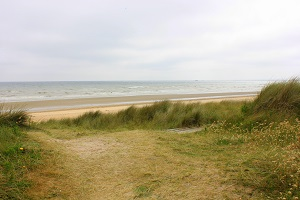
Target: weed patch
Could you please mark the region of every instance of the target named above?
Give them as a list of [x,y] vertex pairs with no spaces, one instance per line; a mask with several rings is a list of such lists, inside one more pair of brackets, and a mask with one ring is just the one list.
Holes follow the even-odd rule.
[[223,154],[228,153],[235,146],[235,156],[231,155],[232,157],[230,163],[228,163],[227,168],[231,168],[236,165],[240,168],[239,173],[239,180],[243,185],[252,187],[259,191],[264,193],[268,196],[273,198],[288,199],[299,198],[300,170],[300,122],[292,123],[288,121],[284,121],[279,123],[262,124],[258,124],[249,131],[236,126],[228,128],[225,123],[217,123],[212,125],[206,129],[207,134],[212,134],[212,137],[215,137],[213,149],[220,149],[221,147],[228,146],[225,150],[223,147]]
[[40,157],[40,152],[37,144],[32,142],[28,141],[26,137],[18,127],[8,127],[2,125],[0,128],[0,178],[0,199],[24,199],[28,198],[25,192],[31,185],[26,176],[30,171],[34,170],[39,163]]
[[152,189],[150,187],[143,185],[139,185],[141,186],[138,186],[135,190],[136,195],[135,198],[142,198],[150,196],[152,192]]

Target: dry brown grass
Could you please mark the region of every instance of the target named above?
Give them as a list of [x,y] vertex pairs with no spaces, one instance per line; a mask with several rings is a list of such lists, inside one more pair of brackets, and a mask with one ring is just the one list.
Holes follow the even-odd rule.
[[[182,135],[169,133],[149,131],[131,131],[111,133],[99,133],[96,135],[82,136],[78,137],[78,133],[70,132],[70,135],[63,131],[64,137],[58,135],[57,130],[51,130],[48,134],[54,137],[50,137],[44,133],[32,132],[28,134],[50,149],[54,149],[58,152],[57,162],[46,167],[31,178],[37,180],[39,187],[34,187],[31,193],[39,198],[43,196],[52,196],[56,199],[134,199],[138,198],[155,199],[249,199],[252,191],[248,188],[244,188],[234,184],[221,168],[213,161],[215,158],[208,159],[205,150],[207,147],[207,141],[202,141],[203,137],[195,134]],[[187,146],[187,140],[195,142],[198,146]],[[48,182],[44,186],[42,182]],[[199,151],[201,145],[203,149]]]
[[41,144],[42,150],[43,163],[35,170],[27,175],[29,180],[33,183],[32,187],[26,192],[31,198],[35,200],[44,199],[76,199],[76,194],[72,192],[72,188],[76,185],[76,182],[71,182],[69,179],[70,175],[66,169],[65,171],[65,165],[66,155],[63,150],[61,146],[56,144],[58,140],[53,138],[42,132],[32,131],[28,133],[29,137]]

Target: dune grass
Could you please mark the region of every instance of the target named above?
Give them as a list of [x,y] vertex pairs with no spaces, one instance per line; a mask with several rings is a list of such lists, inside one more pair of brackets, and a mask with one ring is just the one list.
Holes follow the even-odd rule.
[[243,102],[236,102],[224,101],[220,103],[206,103],[208,104],[192,103],[188,104],[182,103],[173,103],[169,101],[163,101],[161,102],[157,102],[151,105],[140,108],[133,106],[117,113],[109,114],[105,114],[98,111],[86,113],[74,119],[50,120],[46,122],[43,122],[39,125],[46,127],[54,127],[58,128],[69,127],[80,129],[99,130],[131,130],[136,129],[159,130],[163,130],[171,128],[192,127],[198,127],[218,121],[225,120],[229,122],[236,123],[242,119],[242,113],[240,108],[243,104]]
[[208,103],[204,104],[196,103],[192,103],[188,104],[179,102],[175,103],[168,101],[157,102],[152,105],[139,108],[132,106],[120,112],[111,114],[105,114],[98,111],[86,113],[74,119],[52,120],[42,123],[42,125],[60,127],[74,127],[87,129],[108,130],[120,130],[144,129],[161,130],[170,128],[191,127],[197,127],[207,125],[219,121],[225,121],[229,124],[241,124],[246,128],[250,128],[255,127],[257,123],[264,123],[281,122],[286,120],[293,121],[300,117],[300,84],[297,78],[282,82],[275,82],[264,87],[256,99],[251,102],[235,102],[225,101],[218,103]]
[[257,98],[253,103],[253,112],[255,113],[272,110],[273,111],[278,111],[282,112],[284,111],[291,114],[295,114],[299,116],[300,116],[300,84],[298,79],[295,78],[288,81],[282,82],[278,82],[270,84],[263,88],[263,89]]
[[21,108],[6,108],[5,104],[1,104],[0,107],[0,123],[1,125],[5,125],[14,126],[14,125],[21,126],[25,126],[29,125],[30,119],[29,115],[27,114],[26,110],[25,110]]
[[211,135],[214,144],[212,148],[216,150],[220,149],[230,155],[234,153],[227,162],[222,161],[223,168],[227,170],[229,174],[234,174],[234,179],[244,186],[253,188],[255,190],[264,193],[268,197],[272,199],[296,199],[300,197],[300,131],[300,121],[293,122],[284,121],[277,123],[258,123],[250,130],[244,128],[240,126],[231,126],[230,128],[224,123],[216,123],[207,128],[206,133]]
[[[292,79],[288,81],[272,83],[265,87],[253,102],[230,102],[226,101],[218,103],[197,104],[172,103],[168,101],[158,102],[142,108],[138,108],[134,106],[114,114],[106,114],[99,112],[90,112],[74,119],[52,120],[39,124],[40,127],[47,129],[82,130],[89,130],[114,132],[128,130],[165,130],[170,128],[191,127],[205,127],[203,131],[185,138],[183,143],[180,139],[177,143],[173,136],[165,135],[162,143],[171,147],[174,151],[191,159],[196,156],[206,156],[202,153],[207,152],[207,159],[211,158],[221,169],[226,171],[232,177],[232,181],[252,189],[272,199],[295,199],[300,198],[300,125],[299,119],[300,115],[300,84],[298,79]],[[153,191],[141,184],[135,191],[139,197],[149,196]],[[201,136],[201,141],[205,141],[210,144],[202,146],[195,143],[197,135]]]
[[298,120],[300,117],[300,81],[295,78],[287,81],[272,83],[264,87],[256,99],[252,102],[245,103],[241,108],[243,115],[243,120],[236,124],[229,126],[225,123],[214,123],[210,132],[216,133],[219,138],[217,142],[220,145],[227,145],[242,144],[248,150],[242,154],[238,154],[240,160],[244,160],[240,164],[244,167],[246,167],[245,171],[241,171],[239,179],[244,185],[250,186],[264,192],[272,198],[285,199],[300,199],[300,121]]
[[25,194],[26,189],[30,187],[31,183],[27,178],[27,174],[31,171],[38,165],[40,158],[40,154],[38,144],[34,142],[29,140],[22,129],[23,126],[28,125],[28,114],[24,111],[18,109],[16,110],[9,110],[1,109],[0,112],[0,199],[26,199],[29,197]]
[[[230,191],[222,190],[227,199],[235,199],[231,194],[256,199],[300,199],[300,130],[300,84],[298,79],[292,79],[288,81],[272,83],[266,86],[253,102],[235,102],[225,101],[218,103],[208,103],[204,104],[194,103],[175,103],[164,101],[140,108],[132,106],[125,110],[111,114],[106,114],[99,112],[90,112],[73,119],[51,120],[34,125],[43,131],[37,138],[47,135],[45,142],[52,138],[60,139],[62,144],[82,141],[77,139],[92,136],[96,139],[98,134],[101,139],[95,144],[98,148],[99,142],[108,138],[115,139],[113,154],[101,159],[101,165],[109,164],[112,169],[117,169],[114,163],[107,162],[110,158],[116,162],[122,159],[122,164],[129,163],[120,168],[121,172],[126,166],[134,179],[133,191],[135,198],[153,198],[161,195],[168,197],[168,192],[177,187],[182,188],[187,196],[200,195],[196,192],[191,192],[183,185],[192,183],[196,187],[200,187],[197,183],[206,175],[200,167],[199,163],[207,162],[210,167],[218,172],[219,180],[217,185],[224,180],[224,185],[233,185]],[[25,111],[17,110],[5,111],[1,110],[0,118],[0,199],[27,199],[26,190],[31,184],[26,175],[33,172],[41,159],[41,151],[39,145],[28,139],[22,127],[29,125],[29,118]],[[166,128],[203,127],[203,130],[195,133],[181,135],[169,133]],[[130,153],[129,161],[125,155],[120,140],[129,146],[134,140],[136,145]],[[51,173],[55,171],[50,165],[48,170],[56,179],[51,184],[63,186],[68,180],[61,181],[58,174]],[[49,192],[45,187],[43,196],[54,197],[61,195],[60,189]],[[57,163],[57,166],[63,168],[69,165],[77,170],[76,163],[69,163],[63,164]],[[166,167],[171,173],[162,168],[158,171],[151,168],[153,164]],[[135,167],[132,160],[142,157],[141,162]],[[120,181],[129,180],[125,170],[123,179],[115,179]],[[42,177],[34,177],[41,182],[49,179]],[[178,162],[182,163],[176,169],[172,166]],[[210,191],[207,195],[217,195],[217,192]],[[47,163],[52,163],[53,159],[50,155]],[[210,171],[208,176],[213,176],[215,171]],[[107,174],[108,180],[116,180]],[[144,166],[148,169],[147,173],[143,173]],[[207,179],[212,185],[214,179]],[[44,176],[45,171],[41,170],[40,174]],[[63,198],[69,197],[67,191]],[[109,185],[113,187],[114,183],[110,181]],[[57,139],[52,143],[57,145]],[[86,145],[83,139],[81,145]],[[87,177],[90,172],[87,167]],[[183,170],[187,174],[180,174]],[[35,135],[35,131],[29,130]],[[97,161],[92,159],[91,163]],[[170,164],[168,160],[174,162]]]
[[243,105],[242,110],[245,117],[244,123],[249,125],[250,129],[253,124],[258,122],[260,123],[265,122],[270,123],[275,122],[279,122],[283,121],[287,119],[291,121],[300,118],[300,83],[298,78],[294,78],[287,81],[271,83],[264,87],[258,96],[253,102],[249,102]]

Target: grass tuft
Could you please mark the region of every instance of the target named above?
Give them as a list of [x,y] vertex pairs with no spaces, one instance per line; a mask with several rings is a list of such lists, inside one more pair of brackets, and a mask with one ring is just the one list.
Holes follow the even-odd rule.
[[282,82],[278,82],[272,83],[264,87],[256,99],[252,102],[245,103],[241,108],[246,117],[246,123],[249,127],[253,126],[253,123],[257,122],[261,123],[265,121],[269,123],[274,122],[279,122],[283,121],[287,119],[293,119],[300,118],[300,83],[298,78],[294,78],[287,81]]
[[98,111],[86,113],[74,119],[50,120],[47,122],[42,122],[41,125],[45,127],[74,127],[88,129],[106,130],[135,129],[146,129],[159,130],[173,128],[194,127],[198,127],[206,124],[210,124],[216,121],[225,120],[229,122],[239,122],[242,118],[240,107],[243,103],[241,102],[233,102],[225,101],[218,103],[210,103],[206,104],[194,103],[190,104],[180,103],[173,103],[169,101],[161,101],[145,107],[139,108],[132,106],[124,110],[114,114],[105,114]]
[[254,103],[253,109],[254,113],[255,113],[272,110],[275,111],[281,111],[281,112],[285,111],[297,114],[299,117],[300,115],[300,83],[298,79],[295,78],[288,81],[284,82],[273,83],[266,86],[261,92],[257,98],[253,103]]
[[13,125],[22,126],[28,126],[30,121],[30,118],[28,114],[25,110],[17,108],[14,108],[6,109],[4,104],[0,105],[0,124],[4,125],[15,126]]
[[39,148],[36,147],[36,143],[29,141],[24,133],[23,133],[21,128],[28,125],[29,118],[27,113],[22,110],[5,110],[1,106],[0,115],[0,199],[26,199],[30,198],[26,195],[25,191],[30,187],[31,183],[26,177],[27,173],[33,170],[38,163],[40,159],[40,155]]

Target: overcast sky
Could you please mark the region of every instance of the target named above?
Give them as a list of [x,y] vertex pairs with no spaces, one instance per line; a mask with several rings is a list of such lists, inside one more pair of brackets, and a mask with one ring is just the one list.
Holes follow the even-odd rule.
[[284,79],[300,75],[300,0],[294,0],[150,0],[31,0],[0,0],[0,81],[41,81],[78,80],[85,81],[118,80],[247,80],[251,79],[258,80]]

